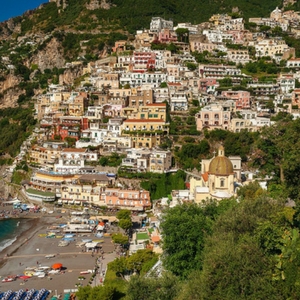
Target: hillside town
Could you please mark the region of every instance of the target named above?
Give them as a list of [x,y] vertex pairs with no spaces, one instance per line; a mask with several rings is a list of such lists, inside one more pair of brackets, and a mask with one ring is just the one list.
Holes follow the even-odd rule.
[[[1,177],[11,192],[3,201],[3,206],[14,202],[14,209],[20,209],[20,201],[36,203],[31,212],[49,212],[59,219],[63,210],[66,223],[63,229],[56,225],[53,235],[78,233],[89,234],[81,255],[98,253],[100,241],[89,238],[110,237],[118,220],[115,216],[125,214],[130,226],[119,227],[117,233],[126,237],[126,242],[106,243],[108,259],[104,266],[104,258],[96,261],[97,272],[101,264],[101,270],[93,284],[102,286],[109,263],[123,259],[127,250],[129,256],[150,248],[157,257],[155,263],[146,273],[145,278],[162,276],[163,265],[159,255],[163,253],[162,241],[167,235],[167,228],[162,225],[165,209],[190,204],[203,209],[204,205],[237,198],[239,190],[254,183],[263,191],[268,190],[268,182],[274,176],[274,172],[266,170],[261,174],[259,168],[250,167],[246,164],[247,158],[240,148],[232,155],[228,155],[222,139],[215,139],[212,147],[202,151],[201,156],[195,156],[192,166],[183,165],[184,156],[180,157],[179,152],[187,144],[200,147],[204,137],[214,132],[246,133],[257,134],[287,116],[294,120],[300,118],[300,58],[296,56],[297,51],[282,38],[281,34],[286,33],[296,38],[300,37],[300,13],[291,10],[283,11],[277,7],[270,14],[269,18],[250,18],[247,23],[238,13],[212,15],[209,21],[200,24],[180,23],[175,26],[172,20],[166,20],[161,17],[152,17],[149,28],[137,30],[135,35],[127,40],[117,40],[111,49],[102,52],[98,59],[84,64],[79,56],[76,61],[66,63],[64,69],[71,72],[79,66],[83,70],[73,83],[65,82],[62,75],[58,83],[48,80],[46,90],[32,96],[35,128],[23,143],[19,153]],[[154,180],[169,176],[175,177],[175,182],[163,185],[163,196],[153,197],[157,186]],[[2,63],[12,72],[15,68],[9,57],[2,56]],[[118,272],[123,275],[136,274],[139,266],[133,264],[132,269]],[[17,171],[21,173],[18,185],[11,180]],[[84,41],[79,44],[83,49],[89,41]],[[90,6],[97,6],[99,1],[91,1]],[[38,209],[38,205],[46,207],[44,211]],[[91,217],[90,212],[102,213]],[[288,199],[293,207],[295,202]]]
[[[212,16],[208,22],[197,25],[181,23],[174,27],[173,22],[157,17],[151,18],[150,29],[138,30],[133,41],[117,41],[110,56],[89,63],[84,69],[80,86],[74,90],[67,84],[50,84],[46,93],[38,95],[34,108],[38,126],[28,140],[24,142],[21,151],[10,169],[11,173],[18,163],[25,159],[33,168],[33,173],[29,181],[23,182],[24,192],[29,199],[47,202],[57,201],[58,205],[100,206],[137,211],[144,211],[151,208],[150,193],[124,181],[120,182],[117,169],[99,166],[99,160],[115,155],[119,160],[116,168],[126,173],[162,173],[176,172],[178,168],[171,151],[164,146],[165,139],[169,137],[171,117],[185,115],[191,107],[196,108],[193,123],[197,131],[220,129],[236,132],[246,131],[255,132],[274,123],[271,117],[281,112],[289,113],[296,119],[299,115],[299,76],[300,58],[295,58],[295,49],[291,48],[281,39],[275,36],[271,37],[262,31],[254,33],[245,28],[243,18],[233,18],[227,14]],[[207,178],[216,172],[208,165],[213,158],[201,162],[201,173],[188,175],[187,190],[177,192],[177,200],[199,202],[211,197],[218,199],[228,198],[236,194],[236,190],[243,184],[241,173],[242,169],[241,157],[230,157],[228,163],[224,149],[215,149],[214,156],[228,164],[225,172],[218,175],[235,176],[229,180],[225,178],[215,184]],[[250,20],[252,26],[267,26],[285,31],[290,27],[296,36],[300,18],[296,12],[283,12],[277,8],[267,18]],[[285,71],[263,81],[242,72],[246,63],[253,62],[262,57],[284,66]],[[213,64],[198,63],[193,55],[195,51],[199,54],[211,54]],[[153,45],[162,45],[165,49],[153,50]],[[167,49],[170,45],[179,51]]]

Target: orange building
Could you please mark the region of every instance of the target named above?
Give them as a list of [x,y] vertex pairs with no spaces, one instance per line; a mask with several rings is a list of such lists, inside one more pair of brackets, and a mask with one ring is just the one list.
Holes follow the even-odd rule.
[[104,192],[101,195],[101,200],[104,204],[110,208],[114,208],[127,209],[132,210],[143,211],[151,207],[150,195],[149,191],[141,190],[122,189],[118,188],[106,188]]

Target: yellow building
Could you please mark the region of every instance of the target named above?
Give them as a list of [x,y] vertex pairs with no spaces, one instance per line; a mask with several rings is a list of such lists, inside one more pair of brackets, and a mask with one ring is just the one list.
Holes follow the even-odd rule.
[[[203,172],[199,178],[197,179],[193,177],[190,181],[190,193],[194,199],[195,203],[200,203],[205,200],[211,198],[215,199],[220,200],[232,197],[235,193],[235,181],[238,181],[235,177],[235,171],[232,163],[230,159],[226,157],[223,146],[219,146],[218,155],[209,161],[205,159],[206,163],[209,163],[207,172]],[[202,164],[202,168],[206,168]]]
[[84,203],[93,204],[99,205],[101,190],[102,192],[103,188],[112,184],[113,179],[108,177],[103,174],[86,174],[79,177],[74,183],[70,184],[63,184],[61,187],[61,203],[75,204],[80,205]]
[[46,166],[53,166],[55,162],[55,161],[59,156],[61,151],[60,147],[56,149],[52,148],[46,148],[35,145],[28,151],[29,159],[30,163],[39,164],[37,165]]
[[152,148],[156,146],[159,146],[161,142],[161,136],[159,135],[143,135],[139,136],[138,134],[135,136],[133,136],[131,137],[132,141],[132,147],[135,148]]
[[153,134],[157,133],[162,134],[167,134],[169,131],[169,124],[164,121],[165,120],[157,119],[128,119],[123,122],[122,127],[122,133],[125,134],[135,133],[148,134],[152,133]]
[[167,108],[165,103],[155,103],[151,104],[148,104],[143,106],[135,107],[128,107],[123,109],[122,111],[123,117],[126,117],[130,119],[152,120],[154,119],[161,120],[165,122],[166,122],[166,114]]

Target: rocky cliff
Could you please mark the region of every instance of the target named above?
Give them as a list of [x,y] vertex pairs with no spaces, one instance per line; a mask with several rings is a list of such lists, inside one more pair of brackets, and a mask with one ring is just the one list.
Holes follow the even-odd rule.
[[27,67],[29,67],[33,64],[37,65],[39,69],[43,72],[46,69],[51,69],[55,67],[60,68],[62,68],[65,64],[65,60],[63,54],[63,50],[61,46],[61,45],[56,38],[52,38],[47,44],[44,49],[41,50],[34,54],[28,62],[27,60]]

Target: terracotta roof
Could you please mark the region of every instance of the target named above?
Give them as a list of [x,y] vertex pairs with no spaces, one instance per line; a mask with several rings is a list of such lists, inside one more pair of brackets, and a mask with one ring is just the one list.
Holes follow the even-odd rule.
[[82,153],[86,152],[86,149],[82,149],[72,148],[66,148],[61,151],[63,152],[75,152]]
[[85,174],[83,175],[78,178],[79,180],[88,181],[109,181],[110,179],[104,174]]
[[145,105],[148,106],[161,106],[165,107],[166,105],[166,103],[152,103],[150,104]]
[[159,242],[160,240],[160,236],[152,236],[151,238],[152,242]]
[[206,173],[202,174],[202,177],[205,182],[209,181],[208,180],[209,175],[207,171]]
[[156,122],[158,123],[159,122],[164,123],[166,122],[162,119],[128,119],[124,121],[124,123],[129,122],[127,123],[131,122],[144,123],[152,122]]
[[168,82],[168,85],[175,86],[181,86],[181,83],[178,83]]

